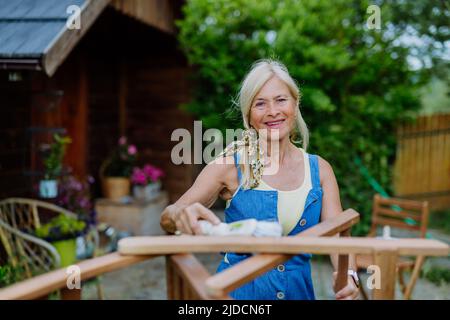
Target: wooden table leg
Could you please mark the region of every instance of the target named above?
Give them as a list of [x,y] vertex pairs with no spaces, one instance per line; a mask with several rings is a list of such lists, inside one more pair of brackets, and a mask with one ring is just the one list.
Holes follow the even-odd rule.
[[396,250],[383,250],[377,250],[374,254],[374,264],[379,267],[380,273],[380,288],[374,288],[372,292],[373,292],[373,300],[391,300],[395,299],[396,270],[396,266],[398,257]]
[[81,289],[73,289],[63,288],[65,289],[61,289],[60,292],[61,300],[81,300]]
[[[336,292],[337,292],[342,289],[347,285],[348,281],[349,256],[348,254],[344,255],[338,255],[338,270],[336,282]],[[341,237],[346,237],[350,236],[350,229],[349,229],[342,231],[340,234]]]

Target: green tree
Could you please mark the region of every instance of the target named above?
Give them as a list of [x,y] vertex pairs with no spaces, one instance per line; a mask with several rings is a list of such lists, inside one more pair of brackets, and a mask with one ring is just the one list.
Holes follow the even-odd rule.
[[196,83],[193,100],[183,107],[202,119],[204,127],[228,128],[239,127],[241,123],[239,111],[229,112],[232,101],[246,72],[255,60],[271,57],[282,61],[299,84],[302,96],[300,109],[311,132],[309,152],[319,154],[332,164],[341,189],[341,199],[345,208],[353,207],[362,214],[362,223],[354,230],[357,235],[368,231],[373,190],[368,183],[359,173],[354,161],[359,157],[375,179],[390,192],[393,159],[395,154],[395,129],[398,122],[407,119],[412,119],[420,105],[419,87],[427,80],[427,73],[422,70],[412,70],[408,64],[411,48],[401,41],[401,24],[411,24],[414,20],[412,16],[402,20],[398,15],[406,10],[400,5],[403,1],[377,1],[381,9],[381,29],[368,29],[366,22],[369,16],[366,10],[372,2],[355,0],[316,0],[306,1],[284,0],[190,0],[184,7],[184,19],[178,22],[180,43],[190,63],[196,67],[195,78]]

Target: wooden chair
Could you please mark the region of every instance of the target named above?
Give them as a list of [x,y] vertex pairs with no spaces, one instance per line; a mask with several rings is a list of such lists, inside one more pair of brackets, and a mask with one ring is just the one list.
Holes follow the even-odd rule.
[[[52,270],[60,268],[60,256],[54,246],[50,243],[33,235],[34,231],[41,225],[41,218],[40,214],[43,210],[51,215],[56,215],[61,213],[75,218],[77,214],[58,206],[42,201],[32,199],[20,198],[9,198],[4,200],[0,201],[0,242],[3,246],[6,256],[6,263],[13,267],[21,270],[26,278],[30,278],[36,275],[48,272]],[[98,249],[98,236],[95,235],[95,230],[90,230],[87,235],[88,241],[94,242],[94,247]],[[99,297],[102,298],[102,288],[97,281],[97,288]],[[94,249],[94,256],[96,256],[96,249]]]
[[[375,194],[374,197],[372,212],[372,224],[368,237],[376,237],[378,228],[386,226],[411,231],[417,234],[418,237],[425,238],[427,230],[429,215],[428,201],[417,201],[394,198],[387,198],[383,197],[379,194]],[[426,257],[418,255],[414,260],[403,258],[399,259],[396,266],[399,282],[404,299],[410,299],[422,266]],[[374,264],[372,255],[356,255],[356,263],[358,272],[365,270],[370,266]],[[408,284],[405,284],[403,275],[404,271],[412,269],[412,273]],[[368,298],[363,286],[361,284],[361,292],[364,298]]]

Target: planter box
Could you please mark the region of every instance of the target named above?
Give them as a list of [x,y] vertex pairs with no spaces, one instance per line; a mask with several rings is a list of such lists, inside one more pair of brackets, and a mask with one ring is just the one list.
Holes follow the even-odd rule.
[[160,228],[160,216],[162,212],[169,203],[168,196],[166,191],[160,191],[159,195],[151,201],[140,201],[132,198],[130,203],[123,203],[107,199],[98,199],[95,203],[95,209],[97,213],[98,223],[106,223],[110,225],[114,228],[120,231],[126,231],[130,232],[134,235],[165,235],[166,233]]
[[51,242],[58,252],[60,256],[61,262],[61,267],[66,267],[73,264],[77,261],[76,256],[76,238],[65,240]]
[[161,182],[157,182],[153,183],[146,186],[142,186],[134,185],[133,188],[133,197],[141,201],[151,201],[157,198],[159,195],[161,191]]

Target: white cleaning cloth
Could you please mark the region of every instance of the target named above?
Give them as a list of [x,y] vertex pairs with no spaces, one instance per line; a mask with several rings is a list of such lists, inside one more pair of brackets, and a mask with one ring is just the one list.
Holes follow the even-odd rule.
[[228,223],[221,223],[217,225],[213,225],[208,221],[204,220],[198,221],[203,234],[208,235],[218,236],[239,235],[250,235],[260,237],[264,236],[279,237],[282,235],[282,226],[277,222],[262,221],[258,221],[255,219],[246,219],[227,224]]

